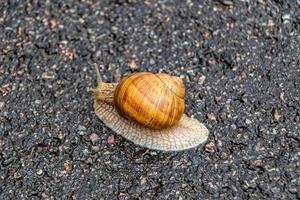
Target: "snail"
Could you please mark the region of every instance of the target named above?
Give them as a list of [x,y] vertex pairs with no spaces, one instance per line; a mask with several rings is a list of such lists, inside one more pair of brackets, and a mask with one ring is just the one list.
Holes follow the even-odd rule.
[[107,83],[102,81],[98,67],[94,64],[97,80],[97,84],[96,88],[87,88],[88,92],[92,92],[93,96],[93,105],[96,115],[110,128],[117,133],[136,144],[147,148],[166,151],[176,151],[183,150],[195,147],[207,140],[209,132],[208,129],[201,123],[195,119],[189,117],[184,114],[185,104],[184,98],[185,94],[185,88],[181,78],[163,73],[137,72],[126,76],[117,83]]

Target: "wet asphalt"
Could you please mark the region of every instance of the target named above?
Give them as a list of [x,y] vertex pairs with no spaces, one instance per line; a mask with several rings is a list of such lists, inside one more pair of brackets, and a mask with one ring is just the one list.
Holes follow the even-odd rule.
[[[170,1],[106,0],[101,1],[83,0],[65,1],[59,0],[51,1],[26,0],[22,1],[4,0],[0,6],[0,199],[224,199],[300,199],[300,48],[300,0],[275,1],[269,0]],[[91,95],[86,92],[86,87],[94,85],[96,80],[91,63],[97,63],[106,82],[116,82],[124,75],[137,71],[166,72],[184,78],[187,92],[186,101],[186,113],[203,122],[211,132],[208,141],[196,148],[180,152],[165,152],[150,150],[137,146],[111,131],[93,113]]]

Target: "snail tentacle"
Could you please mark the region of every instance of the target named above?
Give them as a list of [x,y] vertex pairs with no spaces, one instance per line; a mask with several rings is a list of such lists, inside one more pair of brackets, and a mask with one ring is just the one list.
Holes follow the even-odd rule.
[[99,68],[95,62],[93,65],[96,75],[97,80],[97,84],[101,83],[102,81],[102,79],[100,73]]

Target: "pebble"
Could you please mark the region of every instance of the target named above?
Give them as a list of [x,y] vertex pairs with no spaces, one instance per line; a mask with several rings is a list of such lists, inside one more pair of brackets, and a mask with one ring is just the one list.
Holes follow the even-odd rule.
[[89,156],[90,152],[89,150],[85,148],[85,150],[84,148],[82,152],[84,156]]
[[286,14],[282,16],[282,19],[285,20],[290,20],[291,18],[290,14]]
[[232,6],[233,4],[234,3],[230,0],[219,0],[219,2],[226,6]]
[[70,169],[70,161],[69,160],[65,160],[64,163],[64,169],[67,173]]
[[217,102],[221,101],[222,97],[223,96],[214,96],[214,100]]
[[50,22],[51,28],[56,28],[56,27],[59,23],[59,21],[55,19],[52,19],[48,22]]
[[93,146],[91,147],[92,151],[92,152],[96,153],[99,152],[100,148],[99,146]]
[[285,24],[289,23],[291,19],[291,15],[290,14],[286,14],[282,16],[283,24]]
[[222,152],[220,156],[221,159],[224,160],[228,159],[228,154],[224,152]]
[[38,176],[39,175],[42,175],[43,174],[43,170],[41,169],[36,172]]
[[203,84],[206,78],[204,75],[201,75],[199,79],[198,78],[198,82],[200,85],[204,85]]
[[89,138],[94,145],[99,139],[99,138],[98,134],[94,133],[91,133],[89,137]]
[[62,131],[58,131],[57,136],[58,139],[61,140],[65,137],[65,135]]
[[87,134],[86,129],[86,127],[82,125],[79,125],[77,129],[79,131],[79,135],[81,135],[82,136]]
[[4,102],[0,102],[0,109],[1,111],[4,106],[6,104]]
[[155,60],[151,58],[149,62],[150,62],[150,65],[154,65],[155,64]]
[[19,172],[15,172],[14,175],[14,179],[18,179],[22,178],[22,174]]
[[262,159],[258,159],[254,161],[254,165],[257,166],[261,166],[262,164]]
[[115,140],[114,135],[112,135],[112,134],[107,137],[107,142],[110,144],[114,144]]
[[273,112],[273,116],[276,121],[279,121],[280,117],[281,117],[277,109],[274,109]]
[[2,162],[3,166],[7,166],[11,164],[12,163],[14,158],[9,158],[7,159]]
[[259,3],[264,5],[266,3],[265,0],[258,0],[258,4]]
[[35,100],[35,104],[40,104],[41,102],[41,100],[37,100],[39,99]]
[[42,77],[44,80],[48,80],[55,79],[56,75],[56,73],[55,72],[51,72],[50,71],[42,73]]
[[137,69],[136,58],[133,58],[129,61],[128,66],[129,68],[133,70],[136,69]]
[[275,22],[274,21],[270,19],[270,21],[269,19],[267,24],[270,28],[271,27],[275,26]]
[[145,176],[141,176],[140,179],[140,184],[143,185],[147,182],[147,178]]
[[208,113],[206,114],[208,119],[212,121],[216,121],[217,119],[214,113]]
[[214,149],[215,147],[215,143],[212,141],[211,141],[209,142],[205,145],[205,151],[212,153],[216,150]]
[[246,118],[245,122],[248,126],[249,125],[253,122],[251,120],[247,119]]

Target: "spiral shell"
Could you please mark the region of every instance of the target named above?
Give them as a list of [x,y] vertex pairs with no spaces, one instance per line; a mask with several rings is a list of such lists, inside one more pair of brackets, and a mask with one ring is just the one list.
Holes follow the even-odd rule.
[[185,104],[184,100],[185,92],[183,82],[181,78],[162,73],[155,74],[147,72],[142,72],[129,75],[123,78],[118,84],[114,93],[114,103],[119,113],[124,117],[134,120],[147,127],[154,129],[161,129],[173,126],[178,123],[184,112]]

